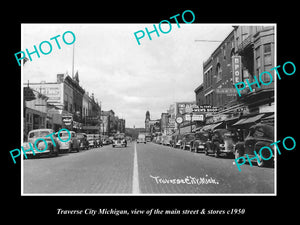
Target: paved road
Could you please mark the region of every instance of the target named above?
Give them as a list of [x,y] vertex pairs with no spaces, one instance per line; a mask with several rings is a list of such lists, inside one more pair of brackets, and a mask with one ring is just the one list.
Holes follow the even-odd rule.
[[244,165],[241,172],[238,171],[233,159],[225,158],[216,158],[212,156],[207,156],[201,153],[194,153],[152,143],[142,144],[136,144],[133,142],[126,148],[112,148],[111,145],[89,150],[85,150],[78,153],[69,153],[50,158],[44,157],[37,159],[29,159],[23,161],[24,171],[23,184],[24,194],[115,194],[209,194],[270,193],[274,193],[274,168],[261,168],[254,166]]

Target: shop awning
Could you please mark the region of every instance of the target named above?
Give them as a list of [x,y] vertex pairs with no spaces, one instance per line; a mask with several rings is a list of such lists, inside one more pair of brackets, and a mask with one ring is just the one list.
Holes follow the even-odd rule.
[[274,114],[271,115],[264,118],[263,119],[263,120],[274,119]]
[[201,130],[206,130],[204,131],[208,130],[212,130],[220,126],[223,122],[221,122],[214,124],[210,124],[203,127],[202,128]]
[[[190,133],[191,131],[191,126],[190,125],[185,127],[180,127],[180,134]],[[194,125],[192,125],[192,130],[195,129],[196,126]]]
[[254,123],[261,119],[264,115],[265,114],[261,114],[247,118],[244,118],[238,121],[234,124],[231,126],[237,126],[241,125]]

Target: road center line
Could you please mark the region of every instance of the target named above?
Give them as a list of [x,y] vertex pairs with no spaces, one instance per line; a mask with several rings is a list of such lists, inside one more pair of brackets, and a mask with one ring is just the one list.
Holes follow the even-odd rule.
[[134,194],[138,194],[140,193],[139,184],[138,167],[137,156],[136,145],[136,141],[134,144],[134,158],[133,173],[133,177],[132,182],[133,180],[132,187],[132,193]]

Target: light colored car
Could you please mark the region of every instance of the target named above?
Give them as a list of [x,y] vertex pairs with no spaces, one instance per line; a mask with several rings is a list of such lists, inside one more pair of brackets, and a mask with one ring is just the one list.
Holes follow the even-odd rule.
[[170,135],[165,135],[167,136],[162,136],[162,144],[167,146],[171,146],[172,136]]
[[119,134],[115,135],[112,145],[113,149],[115,147],[127,147],[127,142],[125,138],[125,135],[123,134]]
[[96,139],[94,136],[94,134],[87,134],[87,140],[90,148],[95,148],[97,144]]
[[146,144],[146,135],[142,133],[141,132],[138,136],[137,143],[142,143]]
[[[77,134],[73,131],[69,131],[71,135],[70,140],[66,142],[63,142],[58,139],[60,152],[70,152],[76,150],[78,153],[80,149],[80,142],[78,138],[77,139]],[[69,133],[66,131],[61,131],[59,134],[61,139],[65,140],[69,138]],[[56,133],[56,137],[58,134],[59,133]]]
[[[59,145],[57,140],[55,136],[53,135],[53,141],[51,139],[51,136],[47,137],[46,136],[55,132],[51,129],[37,129],[35,130],[31,130],[28,134],[28,138],[27,142],[24,142],[23,145],[24,150],[30,149],[30,143],[29,145],[30,142],[32,146],[34,150],[35,151],[26,151],[26,156],[29,155],[33,156],[34,155],[48,154],[50,156],[57,156],[58,154]],[[36,141],[39,139],[43,139],[47,142],[47,147],[44,141],[42,140]],[[35,149],[35,146],[37,146],[38,150]],[[53,143],[53,142],[54,141],[55,145],[55,147]],[[47,149],[44,148],[48,147],[47,148]]]

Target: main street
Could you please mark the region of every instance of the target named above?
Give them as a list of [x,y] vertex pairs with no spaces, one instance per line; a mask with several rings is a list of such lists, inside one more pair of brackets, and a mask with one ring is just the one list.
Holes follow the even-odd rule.
[[[125,148],[114,148],[110,145],[98,148],[71,153],[61,154],[57,157],[45,157],[23,160],[23,188],[24,194],[225,194],[258,194],[262,193],[270,194],[274,193],[274,168],[260,168],[256,166],[251,167],[247,164],[242,166],[242,170],[240,173],[234,163],[234,159],[224,157],[218,158],[211,156],[207,156],[202,153],[195,153],[156,144],[149,142],[146,144],[132,142]],[[202,181],[207,180],[213,181],[206,183]]]

